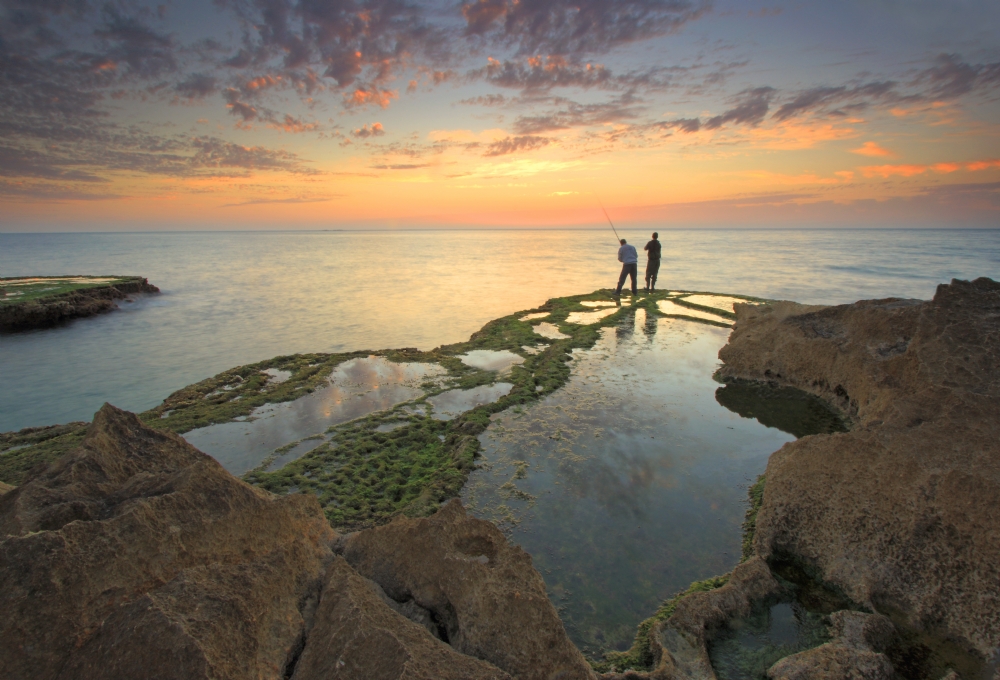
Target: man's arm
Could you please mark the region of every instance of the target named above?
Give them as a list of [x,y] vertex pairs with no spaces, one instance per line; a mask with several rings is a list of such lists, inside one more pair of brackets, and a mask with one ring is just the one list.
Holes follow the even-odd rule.
[[623,262],[623,254],[624,246],[621,246],[618,251],[617,258],[619,262]]

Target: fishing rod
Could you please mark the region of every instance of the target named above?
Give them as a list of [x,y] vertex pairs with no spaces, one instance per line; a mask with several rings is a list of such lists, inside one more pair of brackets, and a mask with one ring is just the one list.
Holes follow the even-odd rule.
[[615,234],[617,243],[619,244],[621,243],[621,239],[617,233],[612,221],[605,208],[601,205],[602,210],[604,213]]

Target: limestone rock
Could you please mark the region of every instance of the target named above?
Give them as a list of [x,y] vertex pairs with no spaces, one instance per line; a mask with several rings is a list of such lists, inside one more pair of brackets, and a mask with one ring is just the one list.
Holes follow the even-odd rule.
[[711,591],[694,593],[681,600],[670,618],[655,625],[650,640],[654,658],[654,672],[649,678],[661,677],[679,680],[716,680],[709,658],[707,646],[713,635],[729,619],[748,616],[754,604],[783,594],[783,589],[762,559],[755,558],[735,567],[726,585]]
[[524,680],[558,678],[569,680],[593,678],[594,674],[578,649],[573,645],[546,594],[543,581],[532,566],[530,556],[517,546],[509,545],[499,530],[488,522],[467,516],[457,498],[428,519],[400,518],[387,525],[351,535],[343,542],[343,556],[360,574],[378,583],[392,599],[401,602],[412,600],[433,614],[448,643],[459,652],[490,662],[511,675]]
[[106,405],[97,414],[82,445],[0,498],[0,596],[5,612],[0,624],[0,668],[11,678],[211,678],[280,677],[299,650],[316,602],[333,535],[314,498],[304,495],[275,498],[232,477],[220,465],[175,435],[147,429],[135,416]]
[[762,506],[756,520],[755,553],[771,561],[789,561],[875,611],[885,611],[907,626],[965,643],[988,660],[1000,650],[1000,428],[1000,284],[988,279],[940,285],[933,301],[877,300],[825,308],[782,303],[758,308],[737,304],[737,322],[728,345],[720,351],[724,377],[770,380],[812,391],[849,410],[856,422],[849,433],[809,436],[785,445],[770,458]]
[[158,293],[160,288],[148,283],[147,279],[140,277],[129,277],[112,285],[80,289],[25,302],[12,302],[0,306],[0,332],[10,332],[49,327],[73,318],[90,316],[110,311],[116,307],[115,300],[123,299],[132,293]]
[[425,628],[402,617],[381,600],[374,584],[355,573],[342,558],[336,558],[328,572],[327,581],[306,646],[295,668],[293,680],[324,680],[364,678],[372,680],[510,680],[510,676],[489,663],[461,654],[429,634]]
[[889,620],[883,616],[843,610],[831,614],[833,640],[818,647],[795,654],[778,661],[768,671],[768,677],[772,680],[894,680],[895,672],[887,656],[883,653],[891,643],[896,631]]

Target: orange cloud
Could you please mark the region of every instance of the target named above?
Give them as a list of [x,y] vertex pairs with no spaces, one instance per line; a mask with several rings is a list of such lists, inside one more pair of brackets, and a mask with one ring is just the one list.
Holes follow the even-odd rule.
[[860,168],[865,177],[869,178],[879,176],[886,178],[897,175],[904,177],[910,177],[932,171],[943,174],[948,174],[963,169],[967,171],[980,171],[995,167],[1000,168],[1000,160],[983,160],[968,162],[941,162],[934,164],[914,164],[865,166]]
[[358,88],[347,99],[348,106],[365,106],[371,104],[375,104],[384,109],[388,107],[392,99],[398,98],[398,91],[381,90],[374,88],[367,90]]
[[852,149],[851,152],[860,155],[876,157],[894,157],[897,155],[889,150],[879,146],[876,142],[870,141],[866,142],[860,147],[856,149]]

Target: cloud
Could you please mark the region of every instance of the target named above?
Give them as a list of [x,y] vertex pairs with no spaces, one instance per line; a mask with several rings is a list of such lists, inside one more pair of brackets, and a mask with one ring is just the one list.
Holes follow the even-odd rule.
[[706,0],[476,0],[462,5],[462,13],[466,23],[466,35],[492,44],[516,47],[518,55],[546,54],[573,57],[604,53],[617,46],[671,33],[709,11],[710,3]]
[[374,169],[381,170],[409,170],[422,168],[431,166],[428,164],[383,164],[381,165],[376,165],[370,166]]
[[868,100],[887,100],[896,103],[903,98],[895,92],[896,85],[895,81],[877,81],[857,86],[817,87],[802,91],[789,101],[785,103],[774,113],[773,118],[782,121],[810,111],[824,110],[832,115],[843,115],[843,111],[836,107],[863,108],[868,105]]
[[176,70],[177,62],[175,58],[173,41],[169,36],[158,33],[136,17],[123,14],[113,5],[109,3],[102,8],[104,25],[94,31],[94,35],[103,41],[107,48],[105,64],[117,69],[118,64],[125,64],[131,73],[145,77],[151,77]]
[[42,154],[30,149],[9,147],[0,145],[0,176],[19,178],[29,177],[53,180],[99,183],[108,181],[103,178],[86,171],[68,168],[67,166],[77,165],[70,159],[62,158],[53,154]]
[[217,79],[212,76],[200,73],[196,73],[190,75],[186,78],[174,86],[175,91],[182,97],[191,100],[201,100],[214,93],[218,90]]
[[398,92],[394,90],[381,90],[376,87],[372,87],[368,89],[357,88],[353,93],[345,94],[344,99],[345,106],[349,108],[364,107],[371,105],[376,105],[383,109],[388,107],[392,99],[398,98]]
[[967,171],[974,172],[995,168],[1000,168],[1000,158],[974,161],[958,162],[942,162],[931,164],[910,164],[867,166],[859,168],[864,176],[869,178],[876,177],[888,178],[893,176],[910,177],[930,172],[942,174],[949,174],[963,169]]
[[195,168],[233,168],[273,170],[281,170],[294,173],[313,174],[317,171],[306,168],[296,154],[281,150],[273,150],[258,146],[244,146],[212,137],[200,137],[192,140],[192,145],[196,152],[190,160],[191,166]]
[[385,134],[383,126],[380,122],[375,122],[370,125],[365,124],[360,128],[353,130],[351,134],[355,137],[362,138],[381,136]]
[[736,106],[720,115],[710,118],[704,123],[704,127],[709,130],[717,129],[728,123],[742,124],[752,126],[757,126],[763,121],[769,109],[770,103],[774,97],[776,92],[774,88],[765,86],[744,90],[735,99]]
[[937,98],[956,98],[977,89],[993,89],[1000,85],[1000,62],[974,65],[963,61],[961,56],[956,54],[940,54],[935,60],[934,66],[922,71],[917,79],[918,83],[929,87],[929,94]]
[[335,196],[328,197],[314,198],[292,197],[294,198],[272,199],[264,198],[247,200],[242,202],[224,204],[220,207],[226,208],[231,207],[238,207],[254,205],[271,204],[302,204],[331,201]]
[[447,54],[449,42],[443,31],[425,22],[421,5],[393,0],[340,0],[334,3],[315,0],[216,0],[216,4],[232,11],[245,26],[243,46],[225,62],[233,68],[246,68],[252,65],[272,64],[286,70],[315,67],[323,77],[336,81],[338,88],[347,89],[360,82],[362,91],[389,82],[399,70],[417,58],[429,64],[443,60]]
[[465,105],[476,105],[492,107],[505,105],[509,101],[508,98],[503,95],[497,94],[489,94],[461,100],[457,103]]
[[862,146],[856,149],[852,149],[850,153],[873,157],[896,157],[895,153],[880,146],[875,142],[869,141],[862,144]]
[[550,143],[550,139],[543,137],[528,135],[523,136],[509,137],[493,142],[488,146],[484,156],[498,156],[505,155],[522,151],[528,151],[544,147]]
[[634,96],[627,94],[606,103],[581,104],[567,100],[559,100],[565,105],[561,110],[538,116],[521,116],[514,122],[513,129],[518,135],[530,135],[546,132],[569,129],[575,127],[586,127],[630,120],[638,117],[643,108]]
[[315,122],[306,122],[299,118],[286,114],[280,122],[276,120],[268,122],[268,127],[290,133],[301,134],[299,133],[313,132],[321,129],[320,124]]

